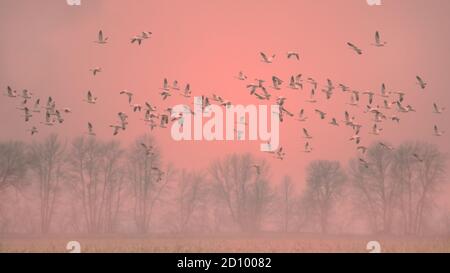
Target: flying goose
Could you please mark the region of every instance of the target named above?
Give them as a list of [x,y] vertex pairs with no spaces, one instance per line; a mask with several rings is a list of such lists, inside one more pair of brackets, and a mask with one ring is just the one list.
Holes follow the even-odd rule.
[[109,38],[110,37],[104,37],[103,32],[101,29],[98,34],[97,41],[93,41],[96,43],[101,44],[106,44]]
[[362,50],[355,45],[349,42],[346,44],[352,49],[359,55],[363,54],[362,53]]
[[93,125],[89,122],[88,123],[88,135],[93,136],[95,136],[96,135],[93,129]]
[[30,133],[32,136],[38,133],[38,130],[36,126],[34,126],[29,130],[30,132]]
[[120,92],[120,95],[126,95],[128,98],[128,102],[131,106],[131,104],[134,94],[132,92],[125,90],[124,90]]
[[373,45],[377,47],[384,47],[387,43],[388,42],[382,41],[381,40],[380,36],[379,31],[376,31],[375,34],[375,43],[371,45]]
[[90,73],[91,71],[94,76],[95,76],[99,73],[102,72],[102,68],[98,67],[93,68],[89,69]]
[[375,135],[379,135],[383,129],[382,128],[378,128],[377,124],[374,124],[372,128],[371,134]]
[[433,103],[433,107],[434,113],[439,114],[443,113],[443,112],[445,109],[445,107],[437,107],[439,106],[435,103]]
[[251,168],[255,168],[256,174],[259,176],[261,173],[261,167],[259,165],[255,164],[251,165]]
[[384,148],[390,151],[394,150],[394,147],[391,146],[385,143],[381,142],[379,142],[379,145]]
[[416,76],[416,77],[418,84],[421,88],[421,89],[425,89],[427,85],[427,84],[420,76]]
[[306,128],[303,128],[303,130],[304,138],[308,139],[312,139],[312,136],[311,136]]
[[301,109],[298,116],[297,120],[302,122],[306,121],[308,117],[305,116],[304,109]]
[[239,73],[237,77],[237,79],[241,80],[242,81],[246,80],[247,78],[247,76],[243,73],[245,72],[239,71]]
[[261,57],[263,62],[268,63],[272,63],[274,59],[277,56],[274,54],[270,57],[268,57],[265,53],[261,52],[260,51],[260,55]]
[[443,136],[444,132],[445,133],[444,131],[440,131],[437,126],[438,125],[434,125],[434,135],[437,136]]
[[148,156],[152,154],[152,152],[153,146],[149,145],[144,144],[146,143],[142,143],[140,144],[144,151],[146,156]]
[[110,125],[111,128],[113,128],[113,136],[116,136],[123,127],[120,125]]
[[94,97],[91,91],[88,91],[87,96],[85,101],[90,104],[95,104],[97,101],[97,97]]
[[276,76],[272,76],[272,81],[273,85],[272,87],[277,90],[280,90],[280,85],[284,82],[281,79]]
[[304,152],[307,153],[311,153],[313,149],[312,148],[309,142],[306,142],[304,146]]
[[17,97],[17,91],[12,89],[10,86],[7,86],[7,91],[6,95],[9,97],[13,98]]
[[288,59],[293,58],[297,59],[298,61],[299,59],[299,54],[298,52],[290,51],[288,52],[287,53],[287,57]]
[[325,119],[326,115],[326,113],[320,110],[316,109],[315,108],[315,112],[320,115],[320,117],[322,120]]
[[334,126],[339,126],[338,122],[337,122],[336,118],[332,118],[332,120],[328,123]]

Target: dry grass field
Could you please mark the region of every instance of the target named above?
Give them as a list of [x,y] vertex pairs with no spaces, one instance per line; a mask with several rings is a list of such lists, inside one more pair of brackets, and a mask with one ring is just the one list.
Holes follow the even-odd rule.
[[206,237],[192,236],[126,236],[121,237],[115,236],[55,236],[51,238],[33,237],[22,238],[18,237],[0,238],[0,252],[19,252],[23,253],[30,252],[66,252],[66,243],[75,240],[81,243],[81,251],[90,253],[94,252],[159,253],[220,252],[228,253],[239,252],[254,252],[258,253],[275,252],[306,253],[327,252],[368,252],[365,247],[369,241],[375,240],[380,242],[382,252],[441,252],[450,253],[450,238],[435,237],[421,238],[381,238],[361,236],[321,236],[310,234],[292,234],[288,235],[269,235],[247,236],[227,235]]

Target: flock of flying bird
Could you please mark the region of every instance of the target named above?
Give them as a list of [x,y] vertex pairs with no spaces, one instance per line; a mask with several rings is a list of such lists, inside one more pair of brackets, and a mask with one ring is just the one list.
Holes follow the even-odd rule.
[[[384,82],[378,94],[370,91],[358,91],[340,83],[336,86],[331,79],[327,79],[325,86],[320,90],[328,101],[332,98],[335,90],[339,89],[344,93],[348,93],[350,99],[348,105],[356,107],[363,105],[361,96],[367,96],[367,103],[364,112],[373,115],[374,124],[368,133],[379,136],[383,129],[380,127],[380,123],[387,120],[399,123],[401,119],[396,115],[388,116],[385,112],[395,107],[398,113],[408,113],[417,111],[410,105],[405,103],[406,93],[388,91]],[[46,104],[41,107],[40,98],[36,99],[32,107],[28,103],[33,97],[32,93],[25,89],[21,93],[7,85],[6,96],[12,98],[21,98],[22,101],[18,109],[24,112],[24,122],[29,122],[34,114],[45,113],[45,119],[39,123],[48,126],[53,126],[64,122],[63,114],[69,114],[73,111],[69,108],[58,108],[53,98],[48,96]],[[143,120],[152,130],[157,127],[166,128],[169,122],[183,122],[182,112],[173,116],[172,109],[168,108],[158,112],[157,106],[146,102],[142,105],[134,102],[134,92],[123,90],[117,94],[124,97],[132,112],[144,112]],[[313,111],[323,120],[329,119],[330,126],[338,126],[342,124],[352,129],[353,133],[349,140],[355,142],[359,151],[363,154],[368,150],[366,146],[361,145],[361,131],[362,125],[348,111],[344,111],[344,119],[340,121],[334,117],[330,117],[326,112],[317,108]],[[265,85],[266,81],[262,79],[255,79],[255,82],[246,84],[246,87],[252,96],[261,101],[271,100],[272,96],[269,90],[282,90],[285,81],[276,76],[272,76],[270,87]],[[318,103],[319,83],[311,77],[304,79],[302,74],[292,75],[288,81],[287,88],[294,90],[303,90],[309,87],[309,97],[305,102],[313,104]],[[164,101],[176,93],[186,98],[190,98],[192,94],[190,84],[186,83],[182,89],[179,82],[175,79],[171,85],[165,77],[159,94]],[[279,112],[273,113],[279,117],[280,122],[284,121],[286,115],[301,123],[309,120],[305,110],[301,108],[296,116],[286,108],[286,98],[278,95],[275,102],[279,107]],[[117,114],[117,123],[110,125],[114,136],[127,129],[129,123],[127,114],[122,111]],[[213,102],[225,107],[231,105],[230,101],[217,94],[212,94],[211,98],[202,94],[201,99],[204,110]],[[152,36],[152,32],[143,32],[131,38],[130,43],[140,45]],[[313,137],[306,127],[301,132],[306,140],[304,146],[304,152],[309,153],[313,150],[310,142]],[[96,104],[98,99],[91,90],[87,92],[83,101],[89,104]],[[261,61],[268,64],[273,63],[276,59],[276,54],[270,55],[260,52]],[[108,44],[109,38],[100,30],[95,43],[102,45]],[[379,47],[387,46],[387,42],[381,40],[378,30],[375,34],[375,40],[372,46]],[[286,153],[281,145],[276,151],[269,152],[282,161]],[[286,52],[286,58],[299,61],[301,56],[297,51]],[[364,53],[361,48],[352,43],[348,42],[348,47],[360,56]],[[153,155],[152,147],[141,142],[141,147],[147,156]],[[87,135],[96,136],[93,123],[87,122]],[[423,90],[427,88],[427,84],[420,76],[416,76],[418,86]],[[440,115],[445,109],[433,103],[433,112]],[[102,72],[102,68],[96,67],[89,70],[94,77]],[[241,81],[245,81],[249,78],[241,70],[236,78]],[[434,136],[441,136],[445,133],[434,125]],[[381,97],[383,101],[382,106],[375,104],[375,96]],[[38,133],[38,127],[34,126],[29,130],[32,136]],[[164,173],[160,169],[154,168],[160,181]],[[390,150],[395,149],[386,143],[378,142],[383,147]],[[360,157],[360,163],[367,167],[371,164]],[[186,107],[186,111],[194,114],[190,107]],[[421,155],[414,154],[419,161]]]

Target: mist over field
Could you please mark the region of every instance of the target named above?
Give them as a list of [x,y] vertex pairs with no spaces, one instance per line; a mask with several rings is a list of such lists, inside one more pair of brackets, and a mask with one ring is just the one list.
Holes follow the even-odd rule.
[[[198,0],[140,1],[99,0],[81,1],[81,6],[69,6],[66,1],[0,0],[0,90],[0,240],[0,252],[70,252],[80,247],[82,252],[371,252],[450,252],[449,109],[450,103],[448,70],[450,39],[449,1],[385,0],[381,6],[369,6],[365,0],[327,1],[202,1]],[[238,111],[231,118],[225,113],[236,106],[255,108],[255,112]]]

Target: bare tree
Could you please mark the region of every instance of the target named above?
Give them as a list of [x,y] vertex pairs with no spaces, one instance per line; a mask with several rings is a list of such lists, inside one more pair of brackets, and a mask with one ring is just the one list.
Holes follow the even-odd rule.
[[222,160],[215,161],[210,167],[210,173],[214,183],[216,196],[220,200],[224,202],[235,224],[237,224],[241,231],[256,231],[260,230],[263,219],[267,214],[269,205],[273,199],[273,194],[269,186],[268,173],[268,166],[266,162],[256,162],[250,154],[244,155],[231,155],[226,157]]
[[10,186],[16,186],[23,181],[23,179],[26,173],[27,165],[26,151],[26,147],[23,143],[15,141],[12,141],[4,143],[0,143],[0,191],[5,189]]
[[[175,203],[174,206],[174,210],[170,214],[173,219],[173,223],[175,227],[175,231],[179,233],[183,233],[187,231],[193,217],[205,200],[207,192],[205,176],[204,174],[197,172],[188,172],[184,170],[179,174],[179,179],[175,189],[173,189],[175,193],[174,198]],[[202,219],[202,222],[209,220],[207,219]]]
[[159,152],[155,145],[154,139],[147,135],[138,138],[130,148],[128,159],[128,176],[132,183],[134,202],[134,218],[138,232],[141,233],[147,233],[150,228],[150,223],[156,203],[159,199],[162,191],[166,186],[173,174],[173,170],[171,166],[168,167],[164,170],[161,169],[160,156]]
[[41,143],[33,143],[30,148],[30,165],[32,169],[37,176],[37,180],[39,188],[39,192],[41,227],[41,233],[49,233],[51,225],[55,210],[55,204],[59,191],[60,183],[63,178],[65,157],[65,149],[56,135],[51,135]]
[[118,142],[102,142],[92,138],[79,137],[74,140],[72,144],[72,155],[69,160],[73,172],[72,187],[80,198],[84,217],[88,232],[94,233],[101,232],[111,232],[114,228],[119,208],[123,181],[123,174],[120,162],[123,153]]
[[330,213],[333,206],[341,195],[344,184],[346,180],[346,175],[341,167],[340,163],[336,161],[328,161],[320,160],[318,161],[314,161],[310,163],[307,169],[306,188],[303,198],[305,206],[317,215],[320,227],[322,233],[327,233],[329,229],[329,223]]
[[374,144],[367,150],[366,161],[370,164],[361,164],[358,158],[350,161],[350,172],[352,180],[352,186],[354,190],[354,197],[355,207],[365,213],[367,217],[371,231],[375,233],[390,233],[394,214],[396,198],[398,196],[399,188],[397,181],[390,178],[390,174],[393,157],[393,152],[378,144]]
[[445,175],[446,158],[442,152],[435,146],[431,144],[418,142],[420,143],[406,143],[402,145],[396,150],[392,170],[392,178],[399,182],[400,190],[400,194],[399,203],[403,226],[403,232],[406,234],[422,234],[423,230],[426,212],[431,210],[436,192],[440,183],[444,181]]
[[295,204],[294,201],[294,194],[293,190],[294,190],[292,182],[291,177],[287,176],[285,176],[281,184],[280,191],[280,199],[282,222],[282,231],[284,232],[288,232],[290,227],[290,222],[293,217],[293,212]]

